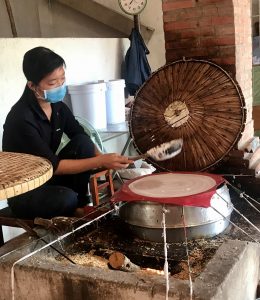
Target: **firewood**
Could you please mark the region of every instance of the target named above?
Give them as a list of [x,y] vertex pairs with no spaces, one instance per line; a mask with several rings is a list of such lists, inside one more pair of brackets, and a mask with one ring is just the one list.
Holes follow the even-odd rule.
[[109,263],[112,268],[116,270],[119,270],[127,272],[134,272],[141,269],[140,268],[140,267],[131,262],[130,259],[120,252],[115,252],[111,254],[109,258]]

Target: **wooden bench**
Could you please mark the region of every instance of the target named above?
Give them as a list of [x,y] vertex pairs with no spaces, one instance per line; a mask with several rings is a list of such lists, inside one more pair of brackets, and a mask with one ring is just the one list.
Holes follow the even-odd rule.
[[35,226],[33,220],[23,219],[16,218],[16,216],[14,215],[9,207],[7,207],[0,210],[0,227],[1,225],[0,232],[0,245],[1,247],[4,243],[3,232],[3,226],[7,226],[14,227],[22,228],[27,231],[27,230],[32,228]]

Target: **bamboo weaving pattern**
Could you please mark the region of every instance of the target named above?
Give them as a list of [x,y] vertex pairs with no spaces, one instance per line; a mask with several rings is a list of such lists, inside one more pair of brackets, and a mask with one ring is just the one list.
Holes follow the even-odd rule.
[[34,189],[44,184],[47,180],[51,178],[52,174],[52,167],[50,163],[47,159],[27,154],[8,152],[0,152],[0,200],[6,199],[29,191]]
[[231,76],[219,66],[209,61],[192,59],[188,60],[183,59],[166,65],[151,75],[138,92],[130,113],[130,132],[137,150],[141,155],[154,146],[179,138],[183,138],[183,150],[179,155],[169,160],[157,162],[149,159],[152,164],[159,170],[168,171],[203,171],[216,164],[232,149],[238,140],[244,127],[246,116],[245,102],[239,86]]

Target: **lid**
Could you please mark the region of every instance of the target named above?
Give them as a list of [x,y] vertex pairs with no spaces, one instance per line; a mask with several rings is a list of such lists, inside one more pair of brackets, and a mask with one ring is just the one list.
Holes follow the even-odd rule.
[[156,161],[148,159],[158,170],[175,171],[200,171],[205,170],[219,162],[234,146],[238,140],[244,127],[246,113],[245,102],[241,91],[237,83],[232,79],[228,73],[219,66],[209,61],[191,59],[187,60],[183,59],[166,65],[153,73],[140,89],[137,94],[130,113],[130,131],[135,147],[139,153],[143,154],[151,148],[174,139],[183,138],[183,151],[175,157],[164,161]]
[[99,91],[105,91],[106,89],[106,83],[102,82],[90,82],[92,83],[87,83],[76,85],[68,85],[68,90],[69,94],[79,94],[88,92]]

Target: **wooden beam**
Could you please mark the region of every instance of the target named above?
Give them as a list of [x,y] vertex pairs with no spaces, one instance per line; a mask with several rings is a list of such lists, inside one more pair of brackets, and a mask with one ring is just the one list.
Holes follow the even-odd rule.
[[[112,28],[122,33],[128,38],[131,32],[131,31],[134,26],[134,19],[130,19],[130,18],[98,3],[92,0],[55,0],[58,2],[84,14]],[[140,25],[140,29],[143,39],[147,42],[149,41],[154,31],[154,29],[145,25],[141,23]]]
[[9,18],[12,32],[13,36],[13,37],[17,37],[18,36],[17,33],[15,22],[13,14],[11,5],[9,0],[5,0],[5,2]]
[[252,114],[253,112],[254,128],[256,130],[260,130],[260,105],[255,105],[257,106],[253,106],[253,110]]

